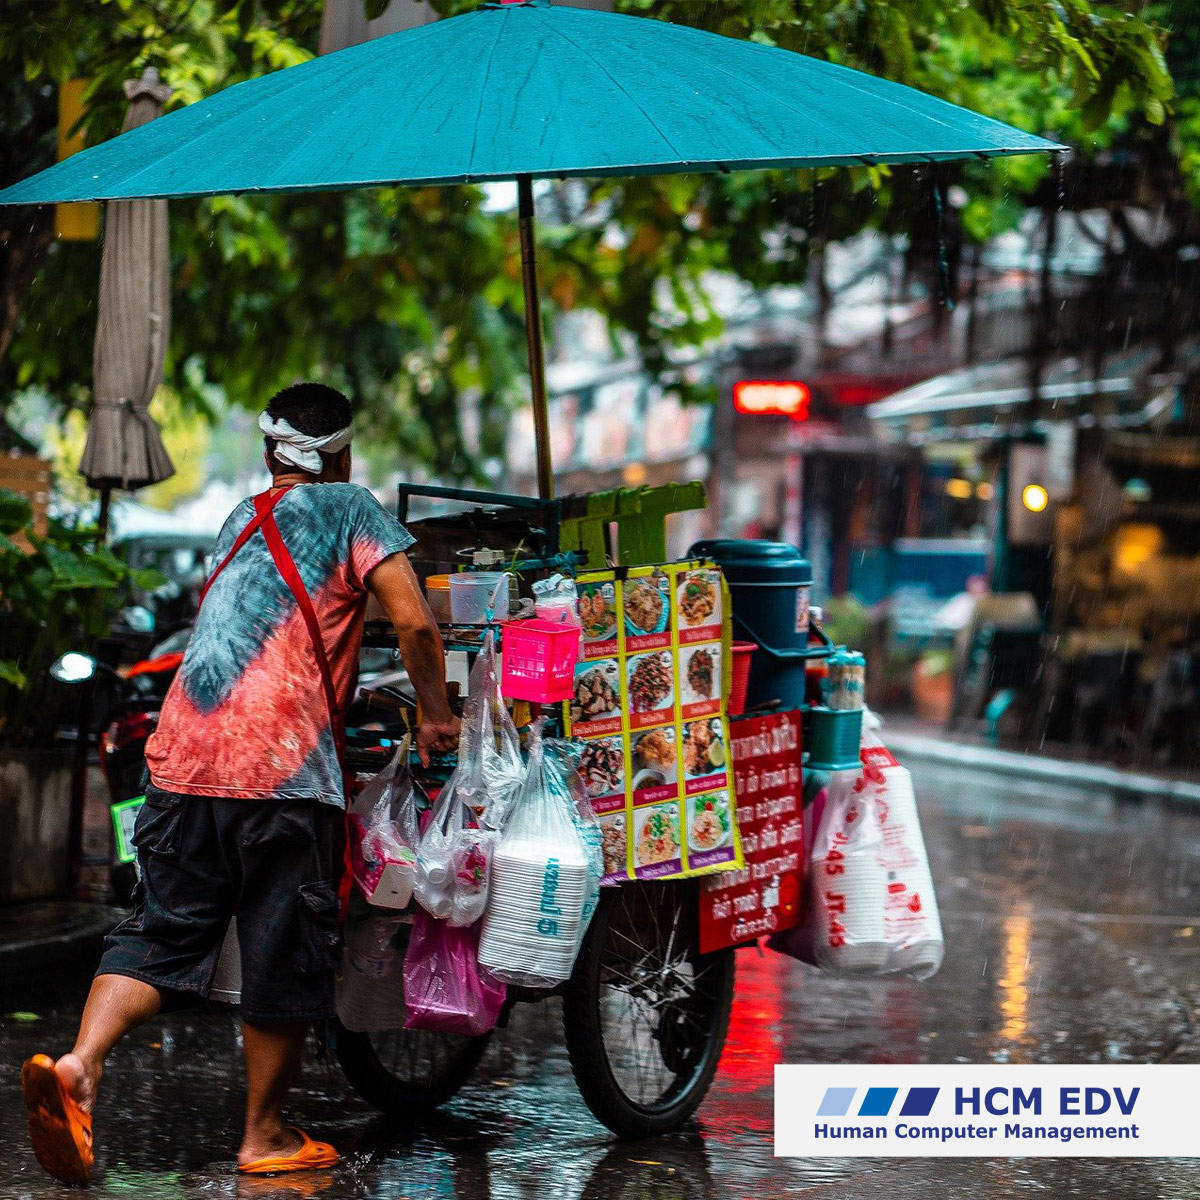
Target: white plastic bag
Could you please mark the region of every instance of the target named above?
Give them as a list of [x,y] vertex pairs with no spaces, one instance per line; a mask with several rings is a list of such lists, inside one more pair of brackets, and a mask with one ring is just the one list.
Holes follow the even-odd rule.
[[508,983],[539,987],[553,986],[570,976],[585,923],[585,909],[592,887],[593,859],[580,832],[580,819],[569,787],[557,765],[547,770],[540,723],[536,722],[530,733],[528,771],[495,855],[479,950],[479,962],[498,978]]
[[464,706],[458,768],[455,773],[457,792],[483,827],[494,830],[500,830],[524,778],[525,771],[518,732],[509,714],[501,690],[493,632],[489,627],[481,651],[472,669],[468,683],[468,697]]
[[439,794],[430,811],[418,842],[415,890],[417,902],[432,916],[456,927],[471,925],[480,919],[486,906],[491,859],[499,836],[497,832],[480,827],[473,808],[464,796],[461,779],[464,765],[460,759],[460,765]]
[[836,773],[831,779],[826,807],[816,835],[809,886],[816,963],[825,969],[847,975],[905,974],[921,981],[930,977],[939,969],[944,955],[944,940],[910,775],[881,743],[878,718],[868,711],[864,715],[861,770]]
[[408,765],[409,739],[405,739],[387,765],[369,780],[350,805],[349,822],[351,861],[355,881],[365,898],[376,907],[395,910],[402,909],[410,902],[415,882],[417,826],[414,785]]
[[869,712],[864,714],[862,758],[864,765],[857,786],[876,812],[881,835],[877,856],[884,873],[887,893],[884,916],[885,934],[890,948],[889,969],[923,981],[937,972],[944,958],[944,937],[910,772],[896,761],[879,737],[879,719]]
[[887,972],[889,952],[884,926],[886,875],[877,855],[882,838],[874,807],[854,790],[858,775],[853,770],[834,773],[813,851],[810,887],[816,961],[820,967],[840,974],[878,974]]

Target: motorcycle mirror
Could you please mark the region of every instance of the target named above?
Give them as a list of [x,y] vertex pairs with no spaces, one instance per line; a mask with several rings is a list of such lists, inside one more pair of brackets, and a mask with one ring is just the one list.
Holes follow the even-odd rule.
[[73,684],[87,681],[93,677],[97,668],[97,660],[91,656],[78,652],[68,652],[59,657],[49,668],[50,676],[61,683]]

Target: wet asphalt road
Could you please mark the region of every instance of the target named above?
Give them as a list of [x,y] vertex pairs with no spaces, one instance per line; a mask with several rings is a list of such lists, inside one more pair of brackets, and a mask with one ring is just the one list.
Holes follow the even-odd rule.
[[[556,1200],[818,1197],[970,1197],[974,1200],[1025,1195],[1181,1200],[1200,1194],[1200,1160],[775,1160],[772,1156],[772,1065],[778,1062],[1200,1062],[1200,814],[1125,803],[1101,794],[1000,781],[926,768],[915,774],[949,947],[946,964],[933,981],[837,982],[772,953],[742,952],[731,1032],[718,1078],[691,1131],[649,1142],[617,1143],[593,1121],[573,1088],[555,1002],[518,1009],[508,1030],[498,1035],[475,1079],[445,1111],[420,1127],[390,1127],[352,1094],[335,1067],[310,1066],[293,1108],[294,1120],[343,1149],[345,1163],[332,1175],[240,1181],[231,1173],[239,1126],[240,1065],[233,1014],[222,1007],[176,1015],[141,1029],[112,1057],[98,1119],[98,1196],[162,1200],[203,1198],[349,1197]],[[19,1062],[35,1051],[67,1048],[77,1010],[63,1004],[32,1021],[0,1016],[0,1200],[46,1200],[80,1194],[44,1177],[25,1143],[18,1084]]]

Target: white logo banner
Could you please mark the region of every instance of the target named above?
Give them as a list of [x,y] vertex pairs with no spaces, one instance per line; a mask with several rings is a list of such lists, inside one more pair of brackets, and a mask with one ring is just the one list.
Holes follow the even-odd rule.
[[779,1156],[832,1157],[1200,1157],[1195,1101],[1200,1092],[1200,1065],[822,1065],[777,1065],[775,1069],[775,1153]]

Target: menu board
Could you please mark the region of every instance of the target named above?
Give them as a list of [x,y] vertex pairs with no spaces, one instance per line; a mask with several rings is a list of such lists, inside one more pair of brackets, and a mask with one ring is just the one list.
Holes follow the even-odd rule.
[[603,831],[606,881],[675,877],[731,870],[743,862],[731,786],[724,695],[729,625],[722,574],[712,563],[690,562],[584,574],[577,579],[583,656],[576,670],[574,698],[567,706],[567,732],[585,741],[580,770]]
[[749,941],[760,936],[796,927],[800,921],[804,853],[800,713],[786,711],[733,722],[731,729],[737,814],[745,860],[744,868],[704,882],[700,897],[700,950],[704,953]]

